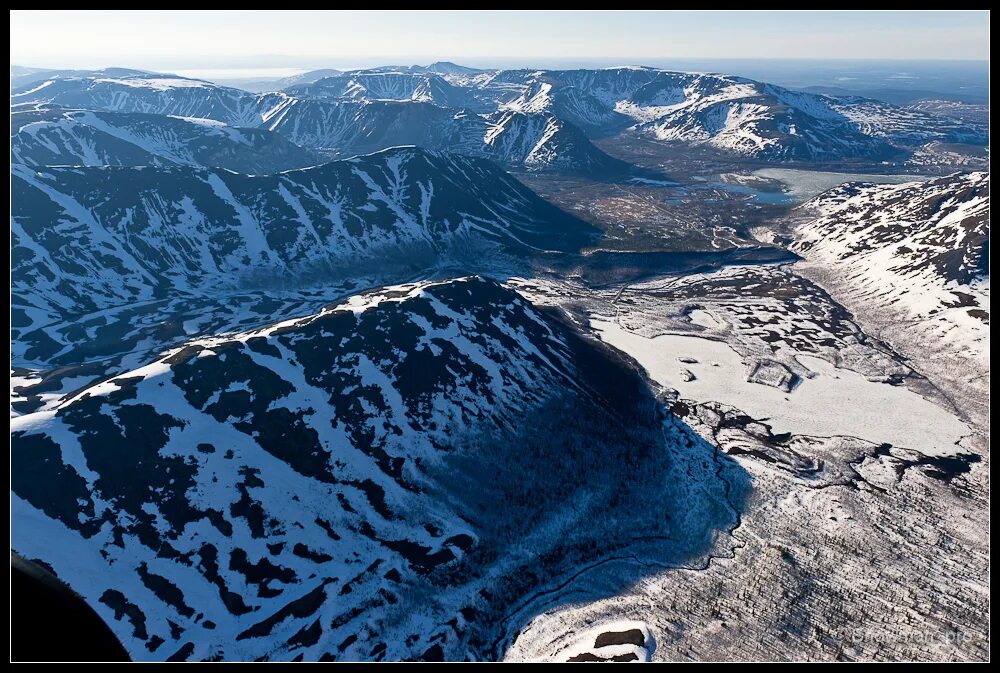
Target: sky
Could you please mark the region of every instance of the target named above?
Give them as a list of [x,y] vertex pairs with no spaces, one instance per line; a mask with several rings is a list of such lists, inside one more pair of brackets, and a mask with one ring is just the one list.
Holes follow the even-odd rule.
[[637,64],[660,65],[673,59],[989,59],[989,11],[645,11],[112,11],[11,11],[11,64],[52,68],[91,68],[123,66],[196,75],[215,71],[238,75],[281,75],[318,67],[349,68],[450,60],[474,66],[513,67],[530,64],[536,67]]

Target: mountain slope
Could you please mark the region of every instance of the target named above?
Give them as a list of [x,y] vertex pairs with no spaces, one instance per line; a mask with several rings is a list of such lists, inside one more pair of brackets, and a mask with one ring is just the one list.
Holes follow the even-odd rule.
[[[959,306],[971,300],[961,298],[988,278],[989,194],[989,176],[986,172],[952,175],[927,182],[877,186],[860,183],[849,183],[824,193],[801,207],[802,212],[817,211],[819,216],[797,228],[794,250],[812,259],[842,268],[843,273],[859,283],[858,292],[884,307],[895,307],[914,317],[925,318],[939,313],[952,305]],[[860,286],[865,280],[871,283],[867,289]]]
[[28,329],[60,317],[185,294],[290,284],[297,279],[339,277],[346,268],[360,274],[359,262],[386,268],[398,264],[414,272],[457,247],[472,250],[499,247],[516,254],[544,250],[574,250],[594,239],[597,230],[547,203],[489,161],[434,153],[412,148],[398,148],[380,153],[274,175],[255,176],[187,167],[126,168],[106,167],[28,169],[15,166],[12,176],[12,290],[16,328]]
[[529,170],[557,170],[597,176],[628,173],[632,167],[600,151],[578,128],[548,113],[525,113],[510,111],[481,115],[462,109],[449,108],[425,101],[334,101],[285,97],[270,110],[264,123],[265,127],[283,135],[300,145],[317,148],[341,156],[375,151],[398,145],[414,145],[433,150],[454,152],[487,158],[502,164]]
[[246,173],[269,173],[318,164],[318,158],[280,136],[263,129],[234,128],[215,122],[140,113],[93,112],[52,107],[26,108],[19,106],[11,112],[11,162],[31,166],[60,165],[100,166],[181,165],[223,168]]
[[594,73],[575,71],[543,75],[523,100],[513,105],[532,109],[559,108],[570,120],[598,130],[607,124],[612,131],[629,120],[638,132],[659,140],[703,144],[750,157],[770,159],[811,159],[852,156],[881,156],[891,151],[886,143],[863,133],[818,97],[795,93],[747,79],[714,75],[696,75],[632,69]]
[[799,212],[804,221],[795,229],[793,249],[808,260],[803,269],[831,289],[832,295],[863,319],[867,327],[910,357],[920,367],[953,384],[953,394],[963,412],[972,413],[986,401],[978,392],[989,382],[989,175],[985,173],[957,174],[925,182],[894,185],[847,184],[826,192],[800,207]]
[[283,91],[293,96],[361,100],[406,100],[430,102],[447,107],[468,107],[473,101],[464,90],[453,85],[441,76],[433,73],[359,71],[319,79],[313,82],[290,86]]
[[343,72],[335,69],[319,69],[281,78],[255,80],[239,80],[238,87],[256,93],[261,93],[278,91],[295,85],[311,83],[323,78],[339,75]]
[[627,174],[635,169],[624,162],[611,157],[593,145],[583,132],[571,124],[551,114],[527,114],[519,112],[509,111],[497,113],[488,117],[490,125],[482,139],[487,149],[483,152],[494,159],[509,164],[520,165],[530,170],[554,169],[596,177]]
[[984,144],[988,143],[988,119],[958,118],[933,113],[918,106],[897,106],[876,100],[857,97],[842,97],[833,100],[831,106],[856,125],[864,134],[886,139],[894,143],[909,146],[937,142]]
[[15,89],[27,90],[33,87],[25,86],[35,82],[43,82],[49,80],[73,78],[122,78],[147,76],[153,74],[147,71],[127,68],[116,67],[94,70],[88,70],[25,68],[11,65],[10,87],[11,93]]
[[948,120],[872,100],[854,97],[841,98],[798,92],[744,78],[721,75],[677,73],[646,68],[623,68],[603,70],[543,71],[527,74],[516,71],[481,83],[488,90],[502,80],[504,91],[520,78],[522,89],[518,97],[503,104],[507,108],[529,111],[549,110],[593,134],[608,134],[633,124],[636,130],[659,140],[706,144],[741,155],[765,159],[822,159],[855,157],[878,158],[893,153],[893,144],[916,145],[938,140],[985,143],[989,137],[985,126]]
[[490,280],[469,279],[395,287],[364,294],[313,316],[250,332],[197,341],[138,369],[81,391],[56,409],[12,420],[13,550],[50,568],[101,613],[135,659],[457,659],[496,656],[493,643],[520,627],[503,616],[543,583],[608,556],[652,550],[658,564],[702,554],[716,526],[733,525],[724,482],[712,448],[657,406],[639,376],[606,351]]
[[468,154],[481,154],[482,140],[486,124],[480,116],[467,111],[448,108],[424,101],[338,101],[284,96],[277,100],[264,121],[264,127],[283,135],[299,145],[317,148],[340,155],[371,152],[399,145],[415,145],[433,150],[443,150]]
[[96,75],[74,75],[50,78],[40,82],[33,82],[11,89],[10,100],[12,105],[27,103],[62,106],[69,108],[111,112],[148,113],[219,121],[229,125],[251,127],[260,125],[261,113],[256,95],[237,89],[219,86],[205,81],[169,75],[113,71]]
[[449,76],[459,78],[463,78],[472,76],[486,72],[482,69],[466,66],[447,61],[438,61],[422,67],[424,70],[448,77]]

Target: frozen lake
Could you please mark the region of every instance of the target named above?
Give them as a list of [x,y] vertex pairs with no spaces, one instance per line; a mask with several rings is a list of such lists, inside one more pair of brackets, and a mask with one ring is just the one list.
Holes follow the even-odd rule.
[[832,172],[785,168],[767,168],[754,171],[751,175],[756,178],[780,182],[783,189],[763,189],[754,185],[750,180],[743,183],[725,179],[721,175],[718,179],[696,184],[695,189],[717,188],[736,194],[745,194],[760,203],[784,205],[797,205],[827,190],[848,182],[867,182],[879,184],[897,184],[929,180],[930,176],[912,175],[897,175]]
[[[629,332],[610,320],[594,316],[591,323],[604,341],[635,358],[656,382],[678,391],[681,397],[699,402],[714,401],[732,406],[759,420],[766,420],[774,432],[821,436],[855,436],[869,441],[914,449],[928,455],[952,454],[956,451],[955,443],[970,432],[968,426],[946,410],[903,387],[870,381],[856,372],[836,367],[821,358],[799,355],[796,359],[814,373],[814,377],[803,379],[790,393],[774,387],[747,381],[749,369],[738,354],[723,342],[690,335],[664,335],[648,338]],[[687,372],[695,376],[690,381]]]
[[[754,171],[753,175],[778,181],[784,184],[786,191],[781,194],[787,199],[783,203],[801,203],[824,191],[848,182],[870,182],[880,184],[899,184],[916,181],[920,182],[931,179],[927,176],[913,175],[892,175],[831,172],[784,168],[767,168]],[[768,196],[773,197],[773,193],[763,192]]]

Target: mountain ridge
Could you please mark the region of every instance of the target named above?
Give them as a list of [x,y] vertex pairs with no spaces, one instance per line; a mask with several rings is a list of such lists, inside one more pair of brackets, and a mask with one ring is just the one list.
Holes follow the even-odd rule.
[[486,115],[510,110],[528,113],[547,113],[584,131],[591,138],[626,131],[660,142],[710,146],[736,156],[775,161],[862,158],[881,160],[915,146],[935,142],[988,143],[988,130],[982,125],[859,97],[835,97],[792,90],[740,77],[710,74],[694,74],[644,68],[616,68],[600,70],[480,70],[439,73],[424,69],[390,67],[346,72],[278,92],[256,94],[189,79],[150,75],[117,79],[103,77],[56,79],[12,90],[12,101],[62,104],[75,107],[160,113],[209,118],[240,126],[262,126],[282,108],[288,114],[288,100],[311,102],[387,101],[437,104],[446,108]]
[[[172,293],[200,293],[240,285],[253,273],[268,285],[304,272],[323,277],[363,260],[385,264],[392,258],[415,269],[455,246],[498,248],[520,255],[547,250],[574,250],[594,239],[597,230],[542,200],[494,164],[481,159],[405,147],[270,175],[251,176],[222,170],[180,166],[152,167],[47,167],[35,170],[17,166],[13,168],[12,273],[16,325],[28,329],[60,315],[95,311],[121,304],[161,299]],[[88,246],[72,244],[86,238]]]
[[261,128],[239,128],[205,120],[145,113],[94,112],[56,107],[18,107],[11,113],[11,161],[34,167],[60,165],[100,166],[105,165],[137,166],[174,164],[221,168],[249,173],[270,173],[314,165],[321,162],[317,156],[287,140],[283,136]]
[[739,477],[719,470],[712,448],[660,406],[632,367],[492,280],[470,278],[376,289],[310,316],[243,333],[196,340],[138,368],[86,388],[54,409],[12,420],[14,548],[27,558],[39,558],[97,609],[135,658],[158,660],[482,659],[510,627],[502,619],[508,605],[566,570],[622,550],[656,549],[659,563],[703,552],[717,527],[732,525],[727,480]]

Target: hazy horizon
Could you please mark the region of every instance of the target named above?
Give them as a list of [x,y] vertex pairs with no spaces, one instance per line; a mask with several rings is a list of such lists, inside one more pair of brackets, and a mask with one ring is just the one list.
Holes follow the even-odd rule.
[[476,67],[647,65],[658,67],[681,61],[989,61],[989,11],[891,11],[869,12],[779,11],[548,11],[441,12],[325,11],[295,12],[255,11],[11,11],[11,62],[27,67],[81,69],[121,66],[183,74],[226,72],[232,77],[251,77],[321,68],[351,69],[385,65],[406,65],[448,60]]
[[143,68],[128,62],[106,62],[86,65],[66,64],[43,66],[30,62],[12,62],[10,66],[36,70],[99,70],[113,68],[127,68],[209,79],[215,77],[255,79],[290,76],[320,69],[331,69],[345,71],[360,70],[378,67],[397,67],[426,66],[439,62],[449,62],[457,65],[484,70],[535,67],[552,69],[587,68],[640,67],[683,70],[683,66],[744,64],[834,67],[839,66],[902,66],[983,67],[988,65],[989,59],[876,59],[864,58],[842,59],[820,58],[730,58],[622,59],[559,59],[526,57],[515,59],[466,59],[442,57],[432,61],[420,58],[367,56],[355,59],[346,58],[333,62],[317,62],[309,61],[309,65],[270,67],[217,67]]

